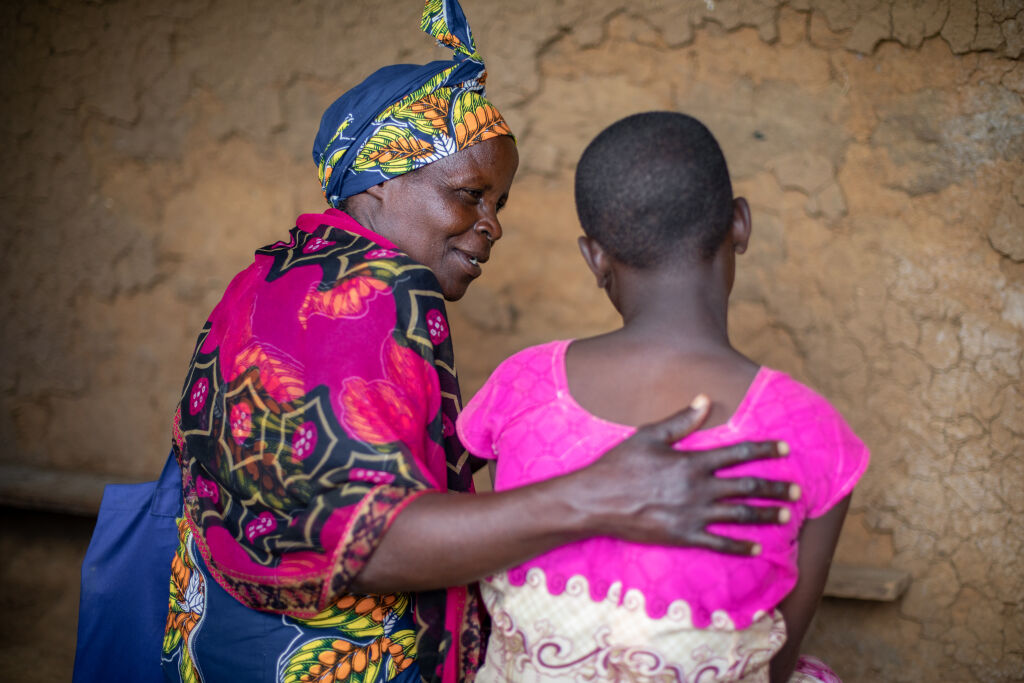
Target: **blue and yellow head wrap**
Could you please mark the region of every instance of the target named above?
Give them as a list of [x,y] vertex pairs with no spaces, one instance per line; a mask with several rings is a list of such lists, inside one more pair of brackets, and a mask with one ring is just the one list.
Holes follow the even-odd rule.
[[335,101],[323,115],[312,151],[324,195],[330,205],[336,207],[346,198],[362,192],[376,184],[418,168],[484,140],[512,133],[501,115],[484,96],[485,68],[458,0],[427,0],[421,20],[421,29],[454,51],[454,59],[421,65],[402,64],[381,68]]

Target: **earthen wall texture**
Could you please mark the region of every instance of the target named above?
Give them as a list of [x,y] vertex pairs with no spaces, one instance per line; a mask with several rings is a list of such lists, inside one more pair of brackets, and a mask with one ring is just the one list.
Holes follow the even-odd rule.
[[[906,568],[914,578],[908,594],[895,604],[825,601],[805,649],[823,656],[848,681],[1024,681],[1024,385],[1024,61],[1024,4],[1019,0],[575,0],[518,3],[465,0],[464,6],[490,70],[489,93],[520,137],[521,167],[503,222],[505,234],[483,276],[451,311],[466,398],[502,358],[528,344],[608,330],[618,321],[576,253],[571,173],[582,148],[599,130],[623,115],[650,109],[682,110],[701,118],[722,141],[738,191],[750,199],[756,224],[750,251],[741,259],[731,313],[734,340],[741,350],[814,386],[834,402],[873,451],[873,464],[857,491],[838,554],[840,561]],[[419,30],[417,0],[10,1],[0,7],[3,256],[0,339],[7,355],[0,371],[0,461],[139,478],[155,476],[169,446],[169,423],[197,331],[232,275],[248,263],[255,248],[283,236],[297,214],[323,208],[310,150],[321,112],[335,97],[384,63],[446,58]]]

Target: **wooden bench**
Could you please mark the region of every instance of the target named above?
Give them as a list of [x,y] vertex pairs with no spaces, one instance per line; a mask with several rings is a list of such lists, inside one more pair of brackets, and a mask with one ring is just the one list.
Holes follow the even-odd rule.
[[0,505],[29,509],[37,509],[74,515],[95,516],[98,512],[105,484],[111,483],[111,475],[44,469],[5,464],[0,464]]
[[892,568],[848,565],[836,563],[832,565],[824,591],[825,596],[837,598],[877,601],[896,601],[910,585],[910,575],[908,571]]

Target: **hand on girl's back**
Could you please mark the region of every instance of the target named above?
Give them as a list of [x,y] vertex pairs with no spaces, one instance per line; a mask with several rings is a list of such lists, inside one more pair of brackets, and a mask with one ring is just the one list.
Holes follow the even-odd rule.
[[786,456],[789,447],[778,441],[749,442],[703,451],[679,451],[672,445],[700,427],[709,413],[706,397],[698,397],[691,406],[661,421],[639,427],[634,435],[606,453],[590,466],[578,472],[579,500],[585,511],[606,534],[636,542],[697,547],[733,554],[756,555],[761,549],[754,543],[732,539],[708,533],[705,526],[716,523],[762,524],[783,523],[788,520],[788,508],[774,506],[754,506],[730,501],[737,498],[759,498],[791,502],[799,497],[799,488],[789,483],[750,477],[716,477],[717,470],[749,461]]

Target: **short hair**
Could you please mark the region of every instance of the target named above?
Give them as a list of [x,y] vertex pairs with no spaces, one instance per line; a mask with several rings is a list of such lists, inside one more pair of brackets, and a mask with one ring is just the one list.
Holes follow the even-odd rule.
[[733,212],[732,189],[725,158],[714,136],[700,121],[683,113],[659,111],[637,114],[624,118],[605,129],[586,148],[577,166],[575,181],[576,208],[584,232],[597,241],[618,260],[631,266],[641,268],[659,265],[671,257],[707,261],[713,256],[727,235]]

